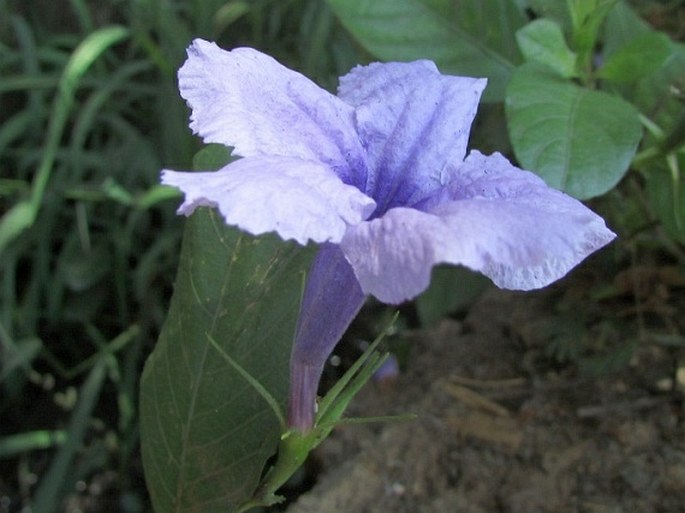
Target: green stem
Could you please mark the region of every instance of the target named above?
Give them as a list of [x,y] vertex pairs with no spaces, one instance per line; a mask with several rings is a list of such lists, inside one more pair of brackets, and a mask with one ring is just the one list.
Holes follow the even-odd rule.
[[264,478],[262,482],[255,492],[252,499],[241,506],[237,513],[242,513],[254,507],[268,507],[283,501],[283,497],[275,494],[304,463],[310,451],[317,445],[317,429],[305,434],[290,431],[284,434],[279,445],[277,461]]

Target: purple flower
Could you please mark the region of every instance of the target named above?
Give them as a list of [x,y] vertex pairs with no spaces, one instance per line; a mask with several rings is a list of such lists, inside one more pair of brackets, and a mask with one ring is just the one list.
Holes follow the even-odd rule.
[[243,157],[215,172],[188,173],[163,170],[162,182],[180,188],[186,197],[178,212],[189,215],[199,206],[217,207],[227,223],[256,235],[275,230],[283,239],[322,243],[309,274],[291,357],[290,425],[305,431],[312,426],[316,389],[326,359],[370,293],[383,302],[395,304],[414,297],[428,287],[432,266],[439,263],[460,264],[489,276],[499,287],[524,290],[542,287],[562,277],[583,259],[615,238],[602,219],[573,198],[550,188],[533,173],[518,169],[497,153],[487,156],[475,151],[466,156],[469,133],[486,80],[442,75],[431,61],[360,65],[341,78],[337,96],[330,94],[300,74],[284,67],[270,57],[247,47],[227,52],[206,41],[195,40],[188,50],[188,59],[179,72],[180,92],[192,109],[191,128],[207,142],[234,146],[234,154]]

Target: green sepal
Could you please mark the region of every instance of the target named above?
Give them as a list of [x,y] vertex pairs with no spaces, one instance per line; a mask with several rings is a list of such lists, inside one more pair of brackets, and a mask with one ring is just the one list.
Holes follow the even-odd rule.
[[297,430],[287,430],[281,435],[276,461],[266,474],[251,499],[242,505],[236,512],[241,513],[255,507],[268,507],[283,501],[283,497],[276,492],[286,483],[305,461],[310,452],[326,439],[336,425],[349,423],[403,421],[410,420],[416,417],[410,415],[352,419],[342,417],[350,402],[387,359],[388,354],[378,352],[377,348],[380,342],[389,331],[397,317],[396,313],[391,324],[377,338],[348,370],[319,403],[314,426],[311,431],[304,433]]

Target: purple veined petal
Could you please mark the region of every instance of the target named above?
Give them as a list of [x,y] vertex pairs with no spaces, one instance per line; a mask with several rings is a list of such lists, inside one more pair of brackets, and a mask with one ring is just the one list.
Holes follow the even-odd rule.
[[347,74],[340,77],[337,93],[339,98],[352,106],[356,107],[375,98],[390,86],[416,80],[416,77],[439,74],[436,64],[429,60],[418,60],[407,63],[398,62],[380,63],[372,63],[368,65],[358,65],[351,69]]
[[238,48],[231,51],[222,50],[215,44],[197,38],[188,49],[188,58],[178,73],[180,93],[192,109],[191,128],[206,141],[235,147],[235,154],[241,156],[274,155],[321,161],[333,169],[347,183],[362,187],[366,179],[366,169],[360,144],[354,128],[352,108],[302,75],[283,66],[271,57],[251,48]]
[[520,290],[528,290],[543,287],[561,278],[588,256],[613,240],[616,235],[608,229],[603,219],[577,200],[562,192],[549,187],[537,176],[514,166],[499,153],[486,156],[474,150],[455,173],[453,182],[446,188],[443,199],[425,207],[427,211],[442,215],[445,222],[459,231],[464,240],[471,241],[470,250],[462,249],[463,255],[470,254],[471,262],[464,264],[485,274],[499,287]]
[[321,163],[285,157],[251,157],[238,160],[215,172],[179,172],[166,170],[162,171],[162,183],[179,188],[186,196],[178,212],[188,216],[199,206],[217,207],[227,223],[238,227],[254,235],[275,231],[285,240],[292,239],[304,245],[310,239],[316,242],[340,242],[349,225],[357,224],[370,215],[375,207],[374,201],[352,186],[344,184],[336,174]]
[[438,263],[460,264],[487,275],[501,288],[528,290],[545,286],[560,278],[590,254],[610,242],[615,236],[606,226],[603,220],[577,200],[548,187],[535,175],[515,168],[501,155],[486,156],[474,151],[455,173],[455,179],[445,190],[419,205],[420,210],[398,208],[388,211],[385,216],[357,225],[349,230],[341,245],[359,280],[363,290],[386,302],[395,303],[414,297],[427,287],[432,266]]
[[379,206],[376,215],[396,206],[410,206],[440,188],[448,180],[445,175],[448,163],[462,161],[465,156],[470,130],[486,80],[442,75],[431,61],[417,61],[409,63],[376,63],[355,68],[340,80],[339,96],[356,107],[355,119],[358,133],[368,155],[369,176],[365,192],[376,200]]
[[[414,206],[424,211],[430,205],[452,200],[469,199],[476,197],[494,199],[518,198],[521,202],[525,198],[537,202],[546,201],[551,202],[550,208],[562,209],[565,204],[574,209],[579,203],[567,195],[547,186],[543,179],[531,172],[513,166],[504,156],[496,152],[491,155],[487,156],[474,149],[463,162],[455,162],[448,167],[447,174],[449,181],[439,192],[419,203]],[[550,193],[546,194],[538,194],[542,190]]]
[[399,207],[390,210],[382,217],[361,223],[349,229],[341,243],[341,248],[352,267],[364,293],[372,295],[384,303],[397,304],[414,297],[427,288],[430,280],[432,266],[444,260],[445,248],[440,246],[451,238],[450,233],[440,217],[425,213],[415,209]]

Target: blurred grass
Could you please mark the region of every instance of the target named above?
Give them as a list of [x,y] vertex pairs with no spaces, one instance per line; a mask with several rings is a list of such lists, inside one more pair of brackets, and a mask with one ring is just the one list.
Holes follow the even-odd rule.
[[[137,387],[143,361],[154,343],[166,312],[175,274],[182,222],[175,214],[177,193],[157,185],[160,168],[188,169],[200,142],[188,130],[188,111],[178,94],[175,74],[193,37],[209,38],[226,47],[250,45],[268,52],[327,86],[333,86],[338,75],[364,59],[322,2],[315,0],[106,0],[97,3],[83,0],[0,0],[0,351],[0,513],[30,506],[39,513],[73,509],[75,503],[87,511],[148,511],[138,454]],[[101,482],[111,473],[109,503],[97,498],[84,483]]]

